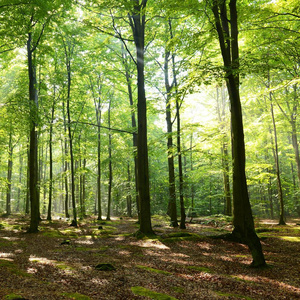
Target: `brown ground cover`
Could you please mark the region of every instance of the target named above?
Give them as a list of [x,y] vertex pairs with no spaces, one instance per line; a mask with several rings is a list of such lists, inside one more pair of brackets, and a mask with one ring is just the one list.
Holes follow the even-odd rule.
[[[290,221],[287,226],[278,226],[272,221],[258,222],[257,227],[262,243],[268,267],[263,269],[250,269],[251,258],[247,246],[240,244],[213,238],[211,236],[227,232],[230,228],[229,222],[220,217],[196,219],[194,224],[189,224],[185,231],[170,228],[167,221],[161,217],[153,217],[153,227],[158,236],[150,238],[138,239],[133,235],[138,229],[135,220],[126,218],[100,222],[90,218],[81,222],[78,228],[70,227],[68,222],[57,220],[52,222],[42,221],[39,234],[25,234],[28,220],[17,216],[9,218],[0,218],[0,299],[78,299],[82,300],[95,299],[185,299],[300,299],[300,231],[299,220]],[[96,269],[97,264],[111,264],[116,270],[104,271]]]

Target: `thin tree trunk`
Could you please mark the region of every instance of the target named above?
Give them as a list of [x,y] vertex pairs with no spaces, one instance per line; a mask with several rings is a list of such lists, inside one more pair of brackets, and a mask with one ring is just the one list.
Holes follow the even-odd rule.
[[179,180],[179,186],[180,208],[180,229],[186,229],[185,220],[186,222],[186,216],[184,203],[183,184],[184,186],[183,173],[182,161],[181,144],[181,127],[180,110],[179,97],[177,89],[177,77],[175,69],[175,57],[176,56],[172,55],[172,64],[174,83],[175,90],[176,104],[176,110],[177,132],[177,150],[178,158]]
[[[48,207],[47,220],[51,220],[52,218],[51,213],[52,215],[52,204],[53,184],[53,159],[52,154],[53,156],[52,149],[52,144],[53,128],[54,116],[55,108],[55,104],[54,101],[52,105],[51,118],[50,128],[49,137],[49,200]],[[54,89],[54,96],[55,94],[55,87]]]
[[[109,149],[108,147],[109,153],[109,173],[108,192],[108,204],[107,215],[106,220],[110,220],[111,214],[111,208],[112,190],[112,149],[112,139],[111,130],[109,130]],[[109,100],[108,115],[108,127],[111,128],[111,99]]]
[[278,197],[280,205],[280,210],[279,225],[286,225],[284,218],[285,218],[284,211],[284,205],[282,187],[280,173],[279,158],[278,149],[277,132],[275,119],[274,112],[272,97],[272,96],[271,92],[269,96],[270,102],[270,107],[272,119],[273,126],[274,140],[274,154],[276,173],[278,192]]
[[127,216],[131,218],[132,216],[132,205],[131,188],[131,177],[130,168],[130,164],[128,161],[127,168],[127,195],[126,199],[127,205]]
[[22,179],[23,175],[23,157],[21,153],[19,156],[19,184],[17,196],[17,204],[16,211],[19,212],[20,210],[21,194]]
[[[166,93],[166,110],[167,136],[167,148],[168,162],[169,196],[168,209],[167,213],[170,217],[171,221],[171,224],[174,228],[178,226],[177,214],[176,199],[175,178],[174,155],[173,134],[172,130],[171,109],[171,92],[173,84],[170,86],[169,77],[169,65],[170,51],[166,50],[165,51],[164,74],[165,85]],[[171,21],[170,18],[168,23],[169,27],[170,36],[172,39],[172,32]]]
[[30,170],[29,166],[30,164],[30,159],[29,142],[27,145],[27,168],[26,185],[26,191],[25,208],[25,213],[26,215],[30,213]]
[[[101,91],[102,87],[101,80],[101,76],[99,75],[97,79],[97,97],[94,91],[94,85],[92,81],[92,79],[90,79],[91,90],[93,94],[97,125],[97,178],[97,200],[98,212],[98,216],[97,220],[102,220],[102,209],[101,204],[102,206],[101,191],[101,111]],[[96,208],[96,204],[95,202],[95,206]]]
[[232,214],[232,207],[230,187],[229,172],[228,146],[228,139],[225,127],[225,106],[226,108],[225,100],[225,96],[223,90],[223,86],[221,89],[221,103],[219,103],[219,88],[217,88],[217,108],[220,127],[220,129],[222,136],[221,149],[222,161],[223,183],[225,199],[225,214],[229,216],[233,215]]
[[6,203],[6,214],[8,217],[11,213],[11,191],[12,181],[12,177],[13,159],[12,161],[13,156],[13,152],[12,135],[12,131],[10,131],[9,138],[8,155],[8,159],[7,178],[7,184]]
[[65,47],[66,63],[68,80],[67,89],[67,108],[66,106],[67,112],[68,126],[69,148],[70,157],[71,173],[71,196],[72,202],[73,216],[73,220],[71,225],[77,227],[77,211],[76,207],[75,190],[75,175],[74,162],[73,143],[73,139],[71,127],[71,122],[70,103],[71,81],[71,64],[69,55],[70,55],[71,50],[67,51],[66,45]]
[[65,197],[64,205],[65,211],[65,216],[67,219],[70,218],[69,211],[69,188],[68,175],[68,171],[69,167],[67,158],[68,156],[68,150],[67,131],[67,125],[65,107],[65,103],[63,100],[63,108],[64,128],[64,160],[63,165],[64,173],[64,177]]

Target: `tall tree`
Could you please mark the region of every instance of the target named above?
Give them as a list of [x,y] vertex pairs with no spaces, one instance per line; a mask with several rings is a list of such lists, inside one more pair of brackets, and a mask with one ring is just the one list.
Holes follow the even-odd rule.
[[73,134],[71,126],[71,112],[70,108],[71,92],[71,80],[72,76],[71,69],[71,62],[73,51],[75,46],[74,41],[66,40],[63,37],[63,43],[65,54],[65,61],[67,73],[67,96],[66,101],[67,103],[66,108],[68,127],[67,125],[68,130],[69,146],[70,157],[71,173],[71,194],[73,214],[73,219],[71,225],[77,227],[77,212],[75,194],[75,174],[73,141]]
[[[164,77],[166,93],[166,112],[167,134],[168,134],[167,139],[167,145],[168,149],[167,153],[168,157],[169,184],[169,192],[168,215],[170,216],[172,227],[178,227],[176,199],[175,175],[174,158],[173,132],[172,127],[173,125],[171,115],[171,92],[175,82],[174,79],[172,84],[170,84],[169,75],[170,50],[166,49],[165,50],[164,73]],[[169,18],[167,29],[168,35],[170,35],[170,39],[172,39],[172,22]]]
[[134,0],[134,5],[133,10],[129,16],[130,25],[132,29],[136,51],[137,80],[138,96],[138,115],[138,133],[137,150],[138,172],[138,183],[140,202],[140,232],[147,234],[152,234],[153,232],[151,222],[150,199],[149,176],[148,151],[147,138],[147,110],[145,90],[145,79],[144,70],[145,60],[144,56],[145,52],[145,33],[146,17],[145,15],[147,0]]
[[245,172],[245,148],[242,112],[239,89],[239,57],[238,34],[238,23],[237,0],[229,0],[229,14],[228,11],[228,5],[226,0],[219,1],[213,0],[211,8],[214,16],[214,23],[218,36],[224,67],[225,77],[230,101],[232,134],[233,160],[233,226],[234,224],[233,236],[246,243],[250,249],[253,259],[252,266],[259,267],[266,265],[260,241],[255,231],[253,218],[249,198]]

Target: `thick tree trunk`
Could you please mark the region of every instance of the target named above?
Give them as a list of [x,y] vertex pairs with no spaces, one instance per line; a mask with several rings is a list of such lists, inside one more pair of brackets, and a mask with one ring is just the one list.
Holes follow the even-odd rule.
[[144,234],[152,234],[153,232],[151,224],[150,198],[149,177],[148,155],[147,134],[147,114],[145,88],[144,67],[144,52],[145,48],[144,44],[145,28],[145,11],[147,0],[142,0],[139,6],[139,0],[134,8],[134,13],[130,17],[131,25],[133,32],[136,51],[137,78],[138,96],[138,132],[137,151],[138,173],[138,183],[140,202],[140,232]]
[[29,89],[30,111],[31,124],[30,127],[29,165],[29,189],[31,213],[30,226],[27,232],[34,233],[38,232],[39,219],[40,217],[39,210],[38,169],[38,139],[36,129],[37,124],[38,106],[38,94],[37,90],[36,69],[33,60],[32,39],[32,35],[33,34],[29,33],[27,43],[28,68],[29,80]]
[[136,120],[134,105],[133,98],[132,86],[131,77],[129,70],[129,66],[126,57],[124,50],[122,45],[122,54],[123,62],[125,70],[125,74],[126,78],[128,92],[130,107],[131,105],[131,122],[133,130],[134,130],[132,140],[133,140],[134,158],[135,182],[136,200],[136,204],[138,217],[138,221],[140,224],[140,201],[139,197],[138,178],[138,166],[136,148],[137,150],[137,134],[135,131],[137,127]]
[[[252,266],[258,267],[266,265],[260,241],[255,232],[253,218],[249,198],[246,180],[245,169],[245,150],[243,126],[242,112],[239,91],[239,65],[238,42],[238,32],[237,19],[236,0],[230,0],[229,6],[230,8],[230,17],[227,16],[227,11],[226,0],[220,3],[216,0],[214,0],[212,10],[214,14],[216,27],[217,31],[226,74],[225,75],[230,102],[231,110],[232,141],[233,163],[233,212],[234,210],[233,221],[234,229],[232,233],[234,237],[246,243],[250,249],[253,259]],[[229,18],[230,20],[230,31],[229,28]]]

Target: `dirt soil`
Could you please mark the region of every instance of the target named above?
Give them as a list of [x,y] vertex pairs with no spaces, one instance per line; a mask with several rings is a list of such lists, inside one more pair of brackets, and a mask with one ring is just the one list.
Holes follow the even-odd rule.
[[[100,221],[90,218],[81,222],[78,228],[70,227],[68,222],[62,220],[42,221],[39,234],[27,234],[28,219],[18,216],[7,218],[0,218],[0,299],[78,299],[82,300],[95,299],[180,299],[184,300],[199,299],[300,299],[300,231],[299,220],[292,221],[286,226],[277,226],[274,222],[266,220],[257,224],[257,230],[261,239],[268,267],[261,269],[250,268],[251,256],[247,247],[241,244],[211,238],[212,235],[220,234],[231,230],[229,223],[218,217],[197,219],[184,230],[174,229],[168,226],[166,219],[161,217],[154,217],[152,226],[158,236],[150,238],[138,239],[133,235],[139,227],[134,219],[116,218],[111,221]],[[100,264],[110,264],[115,270],[102,271],[95,267]]]

